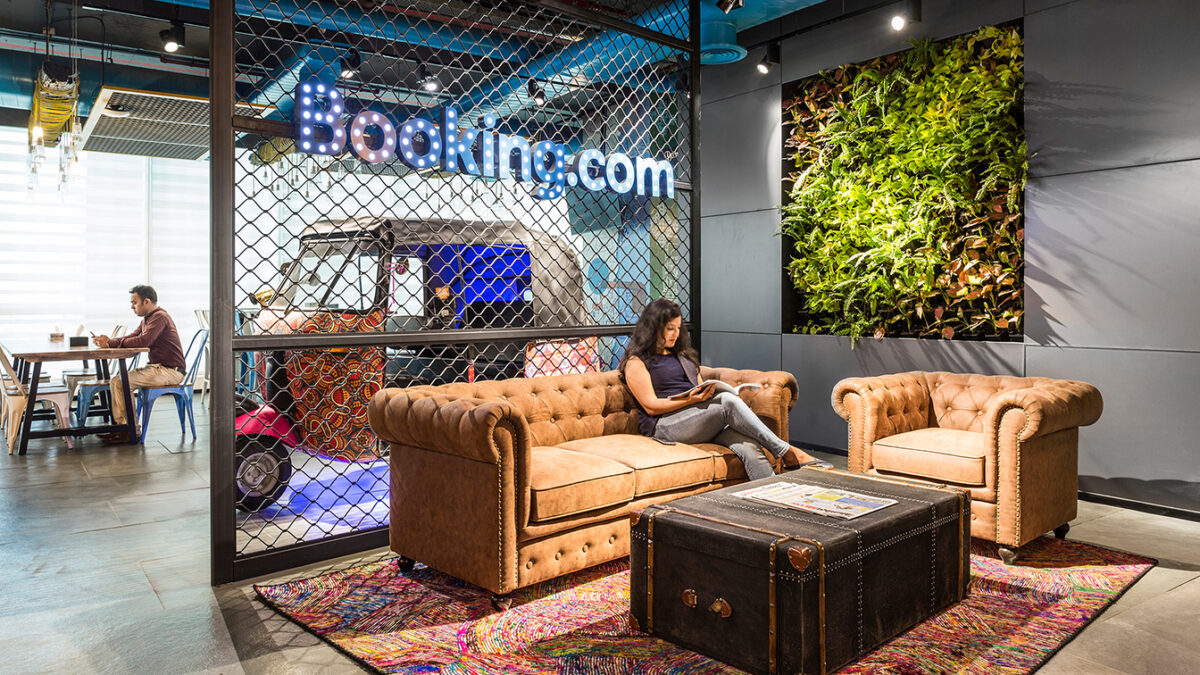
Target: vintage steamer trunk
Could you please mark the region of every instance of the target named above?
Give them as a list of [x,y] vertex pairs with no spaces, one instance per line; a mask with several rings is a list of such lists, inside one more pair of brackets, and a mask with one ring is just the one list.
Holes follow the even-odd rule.
[[[823,675],[844,665],[966,596],[969,579],[970,525],[969,495],[954,488],[819,469],[803,469],[778,476],[653,506],[631,516],[631,611],[636,627],[659,637],[753,673]],[[897,500],[896,504],[849,521],[730,496],[747,487],[781,480],[824,486]]]

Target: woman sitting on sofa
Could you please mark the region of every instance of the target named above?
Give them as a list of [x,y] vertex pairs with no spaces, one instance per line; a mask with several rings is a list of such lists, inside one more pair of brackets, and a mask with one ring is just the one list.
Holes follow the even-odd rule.
[[727,393],[714,394],[712,386],[703,387],[680,399],[670,399],[698,385],[699,361],[682,326],[681,310],[677,304],[663,297],[649,302],[639,318],[625,353],[618,367],[627,386],[639,404],[639,432],[660,441],[687,443],[711,442],[729,447],[742,461],[748,477],[753,480],[775,475],[773,469],[763,453],[763,448],[774,457],[784,459],[788,469],[804,466],[832,466],[827,462],[816,459],[773,434],[738,395]]

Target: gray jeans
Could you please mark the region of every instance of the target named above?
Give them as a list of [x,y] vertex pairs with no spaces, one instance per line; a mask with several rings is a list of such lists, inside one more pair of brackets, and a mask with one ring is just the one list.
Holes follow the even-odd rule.
[[762,452],[762,447],[777,458],[786,453],[790,445],[771,432],[740,397],[729,393],[720,393],[707,401],[681,409],[663,416],[659,419],[654,434],[655,439],[685,443],[711,442],[729,447],[742,461],[749,479],[754,480],[774,475],[773,468]]

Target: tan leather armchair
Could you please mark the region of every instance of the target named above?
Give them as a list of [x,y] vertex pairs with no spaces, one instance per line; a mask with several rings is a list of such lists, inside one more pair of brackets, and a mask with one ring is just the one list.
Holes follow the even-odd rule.
[[1098,421],[1103,408],[1100,392],[1089,383],[1067,380],[916,371],[875,377],[846,378],[833,387],[832,404],[836,412],[848,422],[849,470],[947,483],[970,491],[972,503],[972,536],[1001,544],[1000,555],[1010,564],[1016,557],[1015,549],[1053,529],[1062,538],[1077,512],[1077,482],[1078,428]]

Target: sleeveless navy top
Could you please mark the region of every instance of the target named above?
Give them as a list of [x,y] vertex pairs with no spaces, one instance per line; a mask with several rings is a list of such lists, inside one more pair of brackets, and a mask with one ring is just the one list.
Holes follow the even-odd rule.
[[[660,398],[665,398],[686,391],[694,386],[684,369],[680,357],[674,354],[659,354],[651,357],[644,361],[650,376],[655,395]],[[639,406],[638,415],[638,429],[641,434],[647,436],[653,436],[660,416],[650,415]]]

